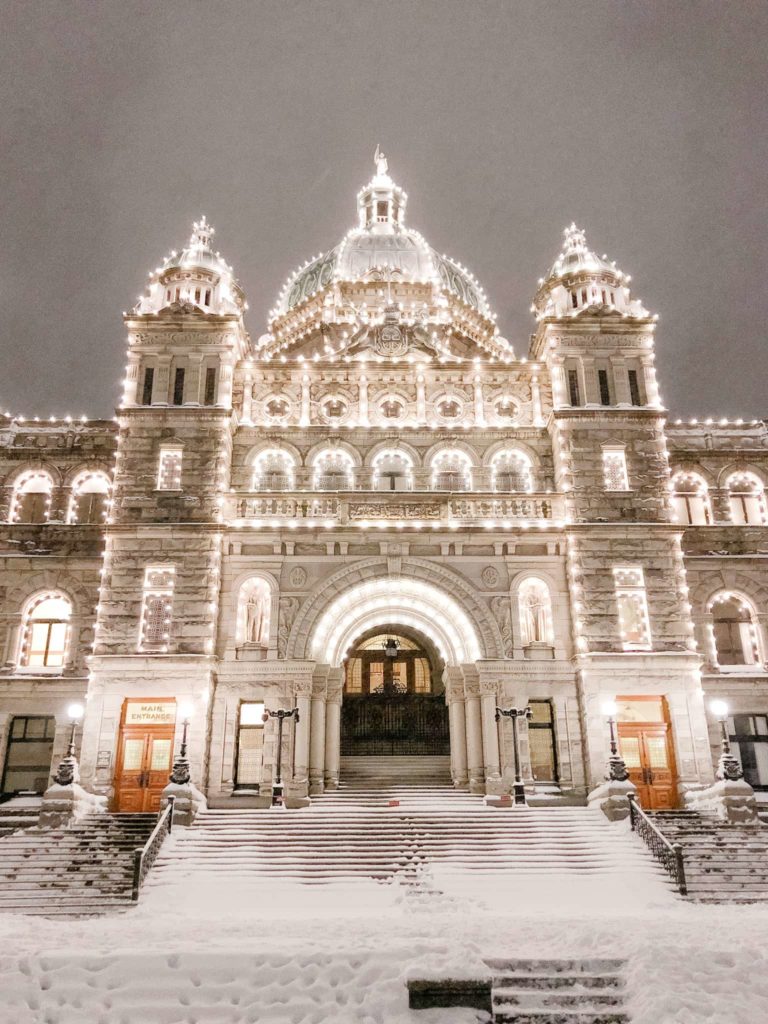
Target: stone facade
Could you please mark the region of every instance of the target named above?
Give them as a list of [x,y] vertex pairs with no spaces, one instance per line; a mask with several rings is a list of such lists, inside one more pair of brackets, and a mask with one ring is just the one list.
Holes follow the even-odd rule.
[[[14,717],[54,717],[53,768],[67,748],[69,702],[86,702],[80,747],[81,783],[113,801],[126,699],[188,705],[191,778],[212,803],[225,805],[272,790],[277,759],[277,725],[263,725],[255,777],[238,786],[244,703],[299,709],[299,722],[283,730],[282,775],[298,797],[338,785],[345,657],[371,629],[401,627],[435,651],[448,707],[453,781],[476,792],[508,792],[515,776],[511,721],[495,721],[495,708],[549,702],[554,750],[551,778],[534,777],[528,725],[520,724],[521,773],[532,798],[581,802],[604,779],[609,737],[603,707],[606,698],[663,698],[673,745],[678,796],[711,785],[720,745],[708,698],[724,697],[738,715],[767,715],[768,530],[763,485],[768,479],[767,424],[670,422],[660,401],[653,363],[655,320],[630,294],[627,277],[588,249],[581,231],[568,228],[564,248],[533,300],[537,328],[523,357],[500,335],[481,288],[461,265],[438,255],[404,223],[405,198],[380,159],[374,179],[358,196],[359,223],[337,247],[293,274],[257,342],[246,333],[244,296],[201,221],[185,250],[166,259],[127,320],[128,356],[124,396],[114,421],[68,422],[0,420],[2,665],[0,680],[0,759],[5,759]],[[69,602],[61,627],[34,612],[46,595]],[[66,634],[66,652],[57,659],[55,638]]]

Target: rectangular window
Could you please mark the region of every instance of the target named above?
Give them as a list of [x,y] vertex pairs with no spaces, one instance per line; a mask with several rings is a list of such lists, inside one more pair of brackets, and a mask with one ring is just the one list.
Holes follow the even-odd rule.
[[608,371],[604,369],[598,369],[598,381],[599,385],[600,401],[603,406],[607,406],[611,404],[611,400],[608,376]]
[[181,490],[182,458],[182,449],[178,447],[173,448],[162,448],[160,452],[158,469],[157,490]]
[[634,406],[641,406],[642,404],[639,386],[638,371],[634,369],[630,369],[628,372],[628,378],[631,404]]
[[263,760],[264,728],[263,718],[265,707],[264,702],[245,702],[240,705],[238,726],[237,759],[235,773],[235,789],[258,788],[261,781]]
[[175,371],[174,377],[173,396],[173,404],[178,406],[183,404],[184,400],[184,391],[185,369],[178,366]]
[[571,406],[581,406],[578,376],[578,371],[575,369],[568,369],[568,377],[569,397]]
[[615,566],[613,570],[615,594],[617,603],[620,637],[624,650],[651,650],[651,634],[643,568],[638,566]]
[[152,404],[152,400],[154,376],[154,367],[146,367],[144,374],[142,396],[142,404],[147,406]]
[[757,791],[768,791],[768,714],[736,714],[729,719],[729,730],[732,747],[744,770],[745,780]]
[[141,620],[140,641],[140,650],[167,650],[169,643],[175,579],[175,570],[173,566],[155,565],[145,567]]
[[528,702],[533,715],[528,724],[528,730],[531,770],[534,780],[540,782],[558,782],[558,770],[554,729],[554,716],[552,702],[548,700],[536,700]]
[[216,367],[209,367],[206,369],[204,393],[204,405],[211,406],[215,404],[216,394]]
[[629,485],[625,450],[617,448],[615,449],[603,448],[603,457],[604,490],[609,491],[629,491]]

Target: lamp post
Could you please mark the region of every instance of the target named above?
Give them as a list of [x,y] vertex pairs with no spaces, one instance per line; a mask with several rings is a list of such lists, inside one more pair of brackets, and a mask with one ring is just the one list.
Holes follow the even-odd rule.
[[502,716],[511,718],[513,729],[514,770],[515,778],[513,789],[513,797],[515,805],[526,805],[525,788],[521,776],[518,728],[517,724],[518,718],[524,718],[529,721],[532,717],[532,709],[527,705],[523,708],[515,708],[503,709],[497,706],[495,710],[495,722],[499,722]]
[[195,707],[188,701],[179,705],[178,712],[182,719],[182,738],[179,753],[175,759],[169,781],[178,785],[185,785],[189,784],[191,777],[189,760],[187,754],[187,746],[188,728]]
[[616,730],[616,716],[618,708],[616,701],[612,699],[608,699],[603,702],[602,710],[607,719],[610,732],[610,754],[608,762],[608,780],[623,782],[628,780],[629,776],[624,759],[620,756]]
[[79,770],[75,752],[76,729],[84,714],[84,708],[82,704],[74,703],[68,707],[67,712],[71,722],[71,730],[67,753],[60,763],[54,777],[54,782],[59,785],[70,785],[79,782]]
[[717,777],[722,780],[737,781],[743,778],[744,774],[740,762],[732,752],[728,732],[728,716],[729,708],[726,701],[719,699],[710,701],[710,709],[718,720],[721,733],[721,753],[718,764]]
[[262,717],[265,723],[271,718],[276,718],[278,722],[278,738],[275,781],[273,787],[272,805],[276,806],[282,804],[282,792],[283,788],[281,775],[282,759],[282,746],[283,724],[286,719],[294,719],[295,723],[299,723],[299,710],[297,706],[291,709],[279,709],[275,711],[265,710]]

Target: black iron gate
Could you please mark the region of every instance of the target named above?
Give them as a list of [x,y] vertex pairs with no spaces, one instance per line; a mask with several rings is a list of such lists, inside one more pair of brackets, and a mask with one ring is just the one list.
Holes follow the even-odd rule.
[[360,695],[345,694],[342,706],[341,739],[341,754],[345,756],[376,755],[446,755],[450,753],[448,711],[444,694],[384,693]]

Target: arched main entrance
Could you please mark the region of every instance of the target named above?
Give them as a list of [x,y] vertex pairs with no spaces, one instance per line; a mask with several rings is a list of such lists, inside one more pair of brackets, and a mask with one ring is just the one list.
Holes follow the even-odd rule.
[[391,624],[368,630],[354,645],[345,663],[341,720],[341,757],[379,756],[444,756],[450,753],[449,721],[442,678],[444,664],[434,645],[415,630]]

